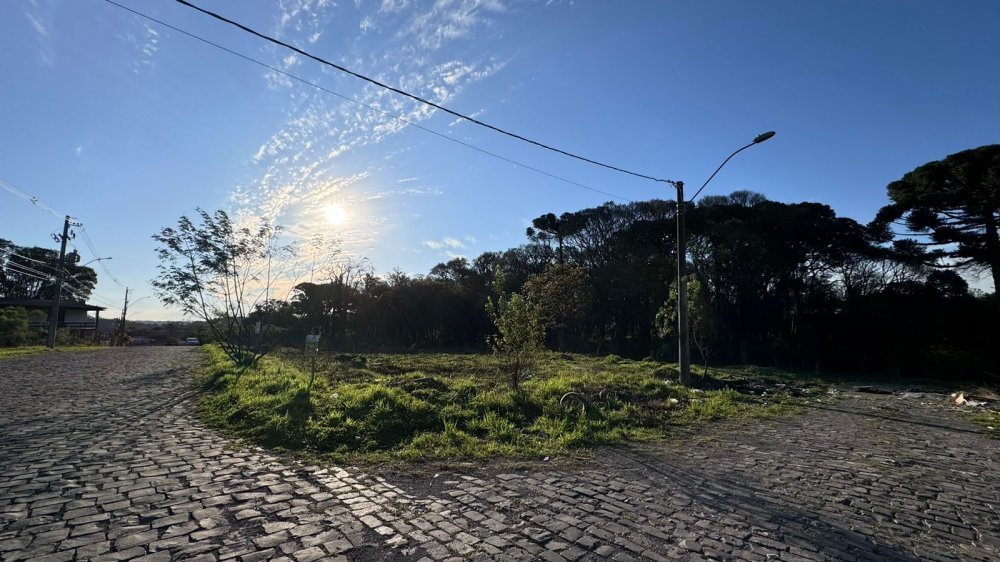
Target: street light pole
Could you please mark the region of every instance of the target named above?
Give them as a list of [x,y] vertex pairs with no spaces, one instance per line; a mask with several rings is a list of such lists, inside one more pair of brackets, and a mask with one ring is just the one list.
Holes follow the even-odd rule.
[[[685,209],[686,205],[683,189],[684,185],[682,181],[669,181],[675,187],[677,196],[677,207],[675,212],[677,231],[676,251],[677,255],[677,296],[678,318],[678,352],[679,380],[682,385],[687,386],[691,385],[690,360],[690,333],[688,319],[687,284],[685,279],[686,273],[686,252]],[[731,158],[740,152],[752,146],[763,142],[775,136],[775,131],[769,131],[756,136],[752,142],[738,149],[728,156],[702,185],[691,199],[693,201]]]
[[677,200],[676,215],[676,231],[677,241],[676,246],[677,262],[678,328],[678,359],[681,385],[687,386],[691,385],[688,311],[686,273],[686,239],[684,211],[685,207],[683,181],[677,181],[672,183],[676,190]]

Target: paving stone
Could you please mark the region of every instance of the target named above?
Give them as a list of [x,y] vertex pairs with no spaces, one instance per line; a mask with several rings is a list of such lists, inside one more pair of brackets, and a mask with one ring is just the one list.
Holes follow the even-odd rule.
[[444,473],[429,492],[408,493],[405,479],[379,478],[355,469],[295,465],[260,450],[239,448],[202,426],[193,414],[197,390],[186,372],[200,360],[196,349],[139,347],[0,360],[0,452],[0,559],[155,560],[342,560],[346,557],[430,561],[457,560],[729,559],[740,560],[1000,560],[1000,520],[988,506],[1000,505],[1000,447],[939,402],[850,395],[835,403],[819,405],[794,418],[756,422],[752,428],[708,429],[711,439],[696,446],[618,448],[572,467],[540,466],[502,475]]

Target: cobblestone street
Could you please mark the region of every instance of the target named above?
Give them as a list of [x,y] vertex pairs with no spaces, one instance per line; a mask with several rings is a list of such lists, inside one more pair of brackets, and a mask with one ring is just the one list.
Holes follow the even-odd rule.
[[0,361],[0,560],[130,560],[540,560],[998,560],[1000,550],[1000,442],[989,440],[938,401],[857,394],[832,402],[811,404],[802,415],[704,434],[685,442],[601,450],[591,461],[550,466],[540,462],[524,470],[493,468],[429,472],[424,466],[377,474],[354,468],[299,466],[258,450],[236,446],[201,425],[194,416],[196,392],[188,372],[202,358],[195,348],[133,348],[41,355]]

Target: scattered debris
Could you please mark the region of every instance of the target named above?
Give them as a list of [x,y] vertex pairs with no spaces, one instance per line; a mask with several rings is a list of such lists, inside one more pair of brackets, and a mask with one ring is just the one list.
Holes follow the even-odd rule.
[[949,396],[948,401],[949,403],[960,406],[973,407],[980,407],[989,405],[988,401],[972,397],[966,397],[964,392],[960,392],[958,393],[953,393]]
[[580,393],[571,391],[566,393],[560,398],[559,405],[566,409],[576,409],[585,414],[588,410],[590,405],[587,399]]
[[551,457],[547,456],[543,458],[543,462],[547,462],[551,459],[549,458]]

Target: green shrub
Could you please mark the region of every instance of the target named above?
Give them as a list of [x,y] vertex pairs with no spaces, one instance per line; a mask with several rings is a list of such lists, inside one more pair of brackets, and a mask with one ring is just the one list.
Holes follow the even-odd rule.
[[22,307],[11,307],[9,308],[0,308],[0,346],[5,347],[12,347],[28,344],[30,336],[28,312]]

